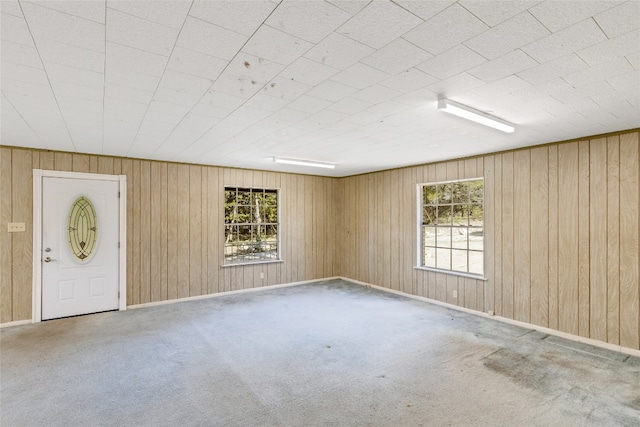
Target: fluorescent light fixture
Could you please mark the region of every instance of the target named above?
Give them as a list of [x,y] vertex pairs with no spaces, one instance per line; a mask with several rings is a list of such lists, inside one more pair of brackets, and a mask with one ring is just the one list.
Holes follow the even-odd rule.
[[499,130],[508,133],[513,133],[515,129],[515,125],[498,118],[474,109],[465,105],[460,104],[447,99],[440,99],[438,102],[438,109],[446,112]]
[[279,157],[274,157],[273,160],[276,163],[290,164],[295,165],[315,167],[334,169],[336,165],[332,163],[323,162],[307,160],[302,159],[298,159]]

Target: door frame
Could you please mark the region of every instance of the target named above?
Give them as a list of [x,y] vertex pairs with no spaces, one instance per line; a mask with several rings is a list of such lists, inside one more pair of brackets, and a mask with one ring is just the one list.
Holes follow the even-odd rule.
[[32,323],[41,322],[42,318],[42,210],[42,187],[44,178],[64,178],[103,181],[114,181],[119,183],[119,237],[118,276],[119,288],[118,311],[126,310],[126,267],[127,263],[126,256],[127,252],[126,241],[126,215],[127,209],[126,204],[127,200],[126,195],[126,175],[114,175],[33,169],[33,250],[32,293]]

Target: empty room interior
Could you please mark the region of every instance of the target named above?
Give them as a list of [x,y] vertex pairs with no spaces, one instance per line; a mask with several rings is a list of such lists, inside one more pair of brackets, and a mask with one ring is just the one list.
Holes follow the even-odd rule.
[[640,1],[341,0],[1,1],[0,277],[0,424],[4,426],[184,425],[241,426],[640,425]]

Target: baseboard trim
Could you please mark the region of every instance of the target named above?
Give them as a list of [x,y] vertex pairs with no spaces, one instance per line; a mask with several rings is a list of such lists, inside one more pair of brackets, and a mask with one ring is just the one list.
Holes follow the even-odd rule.
[[355,284],[414,299],[441,306],[470,314],[495,320],[527,329],[531,329],[543,333],[609,350],[615,351],[637,357],[640,357],[640,350],[630,348],[612,344],[589,338],[579,336],[549,328],[519,321],[500,316],[491,315],[487,313],[474,310],[444,302],[391,289],[379,286],[345,277],[338,277],[341,279]]
[[341,278],[336,276],[337,277],[332,277],[287,283],[283,284],[270,285],[254,288],[240,289],[242,290],[227,291],[204,295],[167,300],[133,305],[127,306],[127,309],[138,309],[143,308],[183,302],[199,300],[234,295],[248,293],[265,290],[283,288],[296,286]]
[[28,324],[32,324],[32,319],[27,319],[29,320],[12,321],[10,322],[0,323],[0,329]]

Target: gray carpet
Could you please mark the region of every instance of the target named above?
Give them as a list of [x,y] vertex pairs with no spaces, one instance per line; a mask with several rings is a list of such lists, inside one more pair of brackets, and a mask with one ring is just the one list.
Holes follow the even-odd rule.
[[0,422],[2,426],[469,426],[591,426],[640,424],[640,359],[584,345],[337,280],[147,308],[50,321],[4,329],[1,333]]

